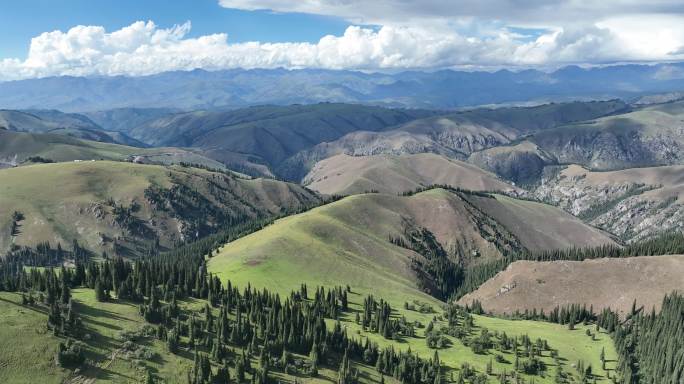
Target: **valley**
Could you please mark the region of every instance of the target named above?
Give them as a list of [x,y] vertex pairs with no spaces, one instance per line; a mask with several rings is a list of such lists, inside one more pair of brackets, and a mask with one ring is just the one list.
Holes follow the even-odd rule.
[[[330,98],[330,80],[339,74],[322,70],[313,81],[308,71],[237,71],[233,73],[196,71],[139,77],[134,98],[106,77],[82,81],[98,98],[78,99],[79,89],[65,90],[65,98],[54,98],[49,91],[69,78],[38,79],[46,97],[26,102],[32,83],[0,83],[0,89],[17,90],[15,97],[1,96],[0,121],[0,383],[158,383],[219,384],[238,383],[437,384],[630,383],[676,384],[684,369],[684,299],[684,227],[683,103],[677,94],[647,95],[637,99],[551,97],[526,98],[524,105],[508,104],[523,93],[495,98],[504,104],[482,105],[482,93],[451,103],[441,97],[395,98],[394,90],[434,90],[433,75],[450,82],[454,73],[344,75],[356,82]],[[262,75],[283,86],[293,79],[316,82],[305,89],[274,89],[266,96],[260,82],[237,97],[225,90]],[[175,88],[206,78],[201,92],[189,96]],[[546,74],[561,83],[564,71]],[[580,70],[588,77],[603,70]]]

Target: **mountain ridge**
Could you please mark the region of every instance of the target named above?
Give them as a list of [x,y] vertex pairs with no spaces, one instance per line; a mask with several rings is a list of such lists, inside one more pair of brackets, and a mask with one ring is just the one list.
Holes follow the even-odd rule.
[[442,109],[469,106],[495,104],[621,98],[637,98],[642,95],[681,91],[684,87],[684,78],[671,75],[681,70],[683,63],[667,63],[654,65],[631,64],[586,68],[571,66],[548,72],[538,70],[482,72],[443,70],[432,72],[408,71],[393,73],[324,70],[244,69],[209,71],[200,70],[168,72],[140,77],[115,76],[82,78],[70,76],[0,82],[0,107],[16,109],[51,108],[74,112],[90,112],[106,109],[127,107],[197,109],[228,107],[234,108],[262,104],[306,104],[324,101],[351,102],[399,107]]

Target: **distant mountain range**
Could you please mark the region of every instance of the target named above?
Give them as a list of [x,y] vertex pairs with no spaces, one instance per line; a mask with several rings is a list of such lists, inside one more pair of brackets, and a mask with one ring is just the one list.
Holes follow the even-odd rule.
[[122,108],[165,108],[186,110],[242,107],[254,105],[273,104],[281,105],[318,103],[323,101],[372,104],[398,107],[447,109],[478,105],[516,103],[535,103],[581,99],[637,98],[649,94],[682,91],[684,87],[684,63],[651,65],[621,65],[583,69],[573,65],[551,72],[528,70],[517,72],[502,70],[495,72],[470,72],[447,70],[432,72],[411,71],[389,74],[307,69],[299,70],[271,69],[207,71],[170,72],[144,77],[53,77],[0,83],[0,108],[17,109],[56,109],[69,112],[89,112]]

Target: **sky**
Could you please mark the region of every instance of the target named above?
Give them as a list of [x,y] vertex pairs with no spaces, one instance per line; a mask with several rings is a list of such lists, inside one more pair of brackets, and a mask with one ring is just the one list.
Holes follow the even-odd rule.
[[684,1],[678,0],[565,0],[302,0],[296,1],[264,0],[23,0],[2,2],[0,17],[0,81],[63,75],[84,76],[121,75],[138,76],[173,70],[249,68],[314,68],[374,71],[411,69],[426,70],[449,68],[467,69],[557,67],[570,64],[595,65],[629,62],[652,63],[684,60]]

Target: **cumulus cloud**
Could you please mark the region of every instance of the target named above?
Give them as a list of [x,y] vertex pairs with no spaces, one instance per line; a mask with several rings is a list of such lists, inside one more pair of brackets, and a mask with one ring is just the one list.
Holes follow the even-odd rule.
[[[227,35],[221,33],[189,38],[190,22],[168,28],[161,28],[151,21],[139,21],[115,31],[106,31],[102,26],[76,26],[66,31],[46,32],[32,39],[26,60],[14,58],[0,60],[0,80],[20,79],[60,75],[147,75],[171,70],[249,68],[313,68],[369,70],[398,69],[427,69],[461,67],[552,66],[573,63],[601,63],[621,61],[651,61],[684,59],[684,20],[679,14],[663,15],[653,14],[638,16],[629,13],[639,11],[637,1],[623,0],[625,14],[592,20],[586,18],[581,22],[553,24],[553,18],[534,36],[518,33],[509,20],[496,20],[500,13],[509,11],[514,15],[525,9],[536,9],[537,13],[544,14],[546,8],[555,5],[561,8],[574,4],[569,13],[584,9],[593,3],[581,1],[561,2],[533,0],[505,1],[482,0],[483,4],[502,5],[497,13],[475,0],[460,1],[458,7],[445,6],[446,2],[429,0],[425,2],[379,0],[362,9],[357,0],[332,1],[316,0],[289,2],[274,0],[222,0],[221,5],[245,9],[268,9],[281,12],[303,12],[335,15],[360,22],[380,20],[378,15],[393,7],[384,17],[384,24],[371,27],[350,25],[342,35],[323,36],[317,43],[299,42],[273,43],[255,42],[231,43]],[[530,16],[526,19],[511,17],[522,25],[531,26],[539,16]],[[664,0],[654,0],[663,9],[674,5]],[[405,16],[419,21],[406,22]],[[594,9],[596,15],[602,14],[601,9]]]

